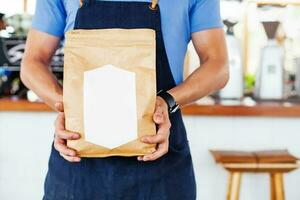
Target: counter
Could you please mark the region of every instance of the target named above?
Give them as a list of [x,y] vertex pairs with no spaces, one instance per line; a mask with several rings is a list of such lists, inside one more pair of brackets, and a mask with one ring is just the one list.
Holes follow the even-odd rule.
[[[216,164],[210,154],[208,149],[243,150],[288,149],[293,154],[300,158],[299,138],[300,123],[300,105],[296,103],[264,102],[259,103],[251,102],[234,103],[225,103],[190,105],[183,109],[185,123],[194,166],[197,184],[198,200],[219,200],[226,199],[226,191],[227,173],[223,168]],[[43,183],[46,173],[51,144],[53,140],[55,113],[43,103],[31,103],[19,100],[15,101],[1,99],[0,104],[0,189],[0,199],[20,199],[41,200],[43,193]],[[265,174],[258,175],[244,174],[241,192],[241,200],[262,200],[269,199],[269,176]],[[300,182],[300,169],[285,176],[286,200],[300,200],[300,193],[297,187]],[[14,191],[18,188],[18,192]]]
[[[300,103],[276,102],[264,102],[256,103],[254,102],[250,103],[236,102],[229,105],[225,103],[219,103],[207,104],[194,104],[184,107],[182,111],[184,115],[201,116],[246,116],[269,117],[300,117]],[[53,112],[48,106],[43,103],[35,102],[29,102],[25,100],[18,100],[2,99],[0,102],[0,112],[7,111],[14,111],[37,112]]]

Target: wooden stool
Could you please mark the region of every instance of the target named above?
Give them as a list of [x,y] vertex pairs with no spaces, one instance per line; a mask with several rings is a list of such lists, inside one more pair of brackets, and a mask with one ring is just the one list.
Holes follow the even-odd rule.
[[217,163],[221,164],[226,170],[230,173],[228,181],[227,196],[226,200],[238,200],[240,191],[242,174],[245,173],[270,173],[270,184],[271,200],[285,200],[284,187],[283,174],[294,170],[300,167],[297,163],[298,159],[290,154],[285,150],[274,150],[272,151],[249,152],[233,151],[211,151]]

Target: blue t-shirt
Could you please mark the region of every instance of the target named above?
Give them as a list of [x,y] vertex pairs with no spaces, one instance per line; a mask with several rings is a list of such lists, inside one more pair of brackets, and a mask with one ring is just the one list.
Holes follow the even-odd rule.
[[[208,29],[219,28],[223,26],[220,15],[220,0],[160,0],[159,4],[161,11],[162,29],[168,58],[173,76],[177,84],[181,83],[183,79],[183,67],[187,46],[191,38],[191,33],[201,31]],[[37,0],[35,15],[33,21],[32,28],[59,37],[63,39],[66,31],[73,29],[76,15],[79,5],[79,0]],[[134,1],[132,0],[109,0],[112,1]],[[151,0],[133,0],[136,1],[142,1],[151,2]]]

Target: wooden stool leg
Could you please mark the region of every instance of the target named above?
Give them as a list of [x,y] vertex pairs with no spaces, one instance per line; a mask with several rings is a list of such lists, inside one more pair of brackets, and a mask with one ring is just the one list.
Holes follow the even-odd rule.
[[271,200],[285,200],[284,187],[283,174],[281,173],[273,173],[275,174],[270,174],[270,178],[271,194]]
[[241,178],[242,174],[239,172],[230,172],[229,178],[228,181],[227,198],[227,200],[239,200],[239,196],[241,183]]
[[270,192],[271,200],[276,200],[275,185],[275,178],[274,174],[270,174]]

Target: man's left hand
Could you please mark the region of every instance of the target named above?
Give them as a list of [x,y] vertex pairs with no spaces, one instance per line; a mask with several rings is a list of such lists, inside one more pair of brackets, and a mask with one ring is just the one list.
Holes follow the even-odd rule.
[[141,141],[145,143],[152,144],[157,144],[155,152],[151,154],[143,156],[139,156],[138,159],[140,161],[153,161],[158,159],[164,155],[168,153],[169,145],[169,139],[171,124],[169,119],[168,106],[166,102],[160,97],[157,97],[156,102],[156,106],[155,111],[153,117],[154,122],[157,124],[158,128],[157,134],[153,136],[145,136],[141,138]]

